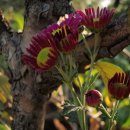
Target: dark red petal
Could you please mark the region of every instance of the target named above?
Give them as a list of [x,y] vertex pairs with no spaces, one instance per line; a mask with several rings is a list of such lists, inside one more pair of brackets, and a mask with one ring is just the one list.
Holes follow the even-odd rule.
[[125,76],[124,73],[122,73],[121,78],[121,83],[124,83]]

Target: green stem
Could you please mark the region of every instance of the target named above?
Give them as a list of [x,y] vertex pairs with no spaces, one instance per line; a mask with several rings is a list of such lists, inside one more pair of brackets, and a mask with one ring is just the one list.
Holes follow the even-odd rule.
[[[87,126],[86,122],[87,124],[86,119],[86,110],[84,109],[86,104],[84,103],[86,103],[85,100],[85,95],[86,94],[82,93],[81,88],[83,87],[78,76],[77,75],[77,80],[79,84],[80,89],[80,93],[81,97],[80,98],[81,102],[83,105],[83,109],[81,111],[81,118],[78,120],[81,120],[82,125],[80,126],[82,126],[82,130],[88,130]],[[76,71],[78,75],[78,71],[76,66]]]
[[62,77],[65,81],[69,81],[69,79],[65,72],[63,70],[60,66],[55,66],[55,67],[61,75]]
[[99,48],[100,38],[100,33],[98,32],[99,33],[95,33],[95,41],[93,54],[94,58],[96,58]]
[[[86,118],[86,110],[82,110],[83,112],[83,122],[84,130],[88,130]],[[83,105],[84,107],[86,102],[85,101],[85,94],[83,97]]]
[[[95,40],[93,52],[90,52],[90,49],[87,44],[87,48],[90,54],[91,61],[89,74],[86,80],[86,84],[88,85],[87,91],[86,89],[85,93],[89,90],[91,85],[89,85],[89,81],[91,77],[92,69],[93,71],[94,62],[98,53],[99,47],[98,48],[100,39],[99,37],[101,36],[99,34],[101,33],[95,33]],[[83,89],[83,91],[84,91],[84,90]]]
[[87,50],[90,56],[91,57],[92,57],[92,53],[90,48],[87,42],[86,43],[85,35],[82,35],[83,37],[84,42]]
[[69,64],[69,68],[70,70],[69,69],[70,75],[71,75],[73,67],[73,59],[72,54],[69,54],[68,56]]
[[[78,105],[79,107],[79,105],[82,106],[82,105],[78,97],[77,96],[72,84],[73,83],[68,83],[70,82],[66,83],[68,86],[71,92],[73,99],[77,106]],[[84,129],[84,125],[82,119],[83,118],[81,113],[83,112],[81,111],[77,111],[77,113],[80,125],[82,130],[86,130]]]
[[89,81],[91,77],[91,74],[93,69],[94,63],[94,59],[92,57],[91,60],[90,68],[88,76],[86,80],[86,83],[84,84],[87,84],[87,90],[81,89],[83,90],[82,94],[83,92],[83,96],[90,88]]
[[[67,69],[63,70],[64,69],[60,66],[56,66],[57,69],[62,76],[65,84],[67,85],[71,92],[74,103],[78,106],[81,106],[82,109],[78,111],[77,112],[78,117],[80,125],[82,130],[89,130],[87,129],[86,120],[86,116],[85,101],[85,94],[83,93],[81,93],[82,100],[80,102],[80,98],[77,95],[72,84],[72,80],[74,75],[73,74],[73,70],[76,69],[78,75],[78,71],[74,60],[71,53],[70,55],[69,53],[69,56],[68,54],[66,58],[68,59],[64,62],[69,62],[67,64],[69,65]],[[78,76],[78,81],[80,85],[81,88],[83,86],[81,85],[79,77]],[[63,61],[65,59],[63,55],[60,55],[63,57],[61,57]],[[65,64],[67,63],[63,63]]]
[[115,116],[116,115],[119,104],[120,101],[118,100],[116,100],[115,105],[112,112],[111,119],[110,118],[109,123],[108,130],[112,130],[114,126],[114,122]]
[[103,105],[104,104],[100,104],[99,108],[110,120],[111,118],[111,117],[107,110],[106,109]]
[[72,83],[68,82],[68,84],[66,81],[66,83],[68,86],[71,92],[73,97],[76,104],[82,106],[82,104],[80,100],[76,94],[76,93],[73,87]]

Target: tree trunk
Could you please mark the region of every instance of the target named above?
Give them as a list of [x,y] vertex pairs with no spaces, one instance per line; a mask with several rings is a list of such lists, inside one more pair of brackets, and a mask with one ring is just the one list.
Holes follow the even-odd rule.
[[[57,87],[57,83],[52,80],[56,81],[56,79],[52,76],[49,75],[53,75],[53,71],[47,72],[42,75],[40,75],[31,70],[25,66],[20,62],[19,63],[15,68],[18,73],[18,70],[23,72],[19,72],[19,74],[23,77],[18,81],[14,83],[13,81],[13,92],[12,90],[14,100],[13,109],[14,121],[12,126],[12,130],[43,130],[44,128],[46,102],[48,101],[50,93],[51,93],[51,88]],[[25,16],[24,33],[23,31],[22,39],[20,45],[19,44],[21,53],[18,57],[21,58],[21,54],[25,52],[25,48],[29,46],[28,45],[32,36],[42,29],[46,27],[50,24],[56,22],[60,16],[71,12],[71,8],[69,5],[69,1],[63,0],[58,1],[46,0],[26,0],[25,7],[26,7]],[[59,7],[56,7],[59,3],[60,7],[64,12],[58,12],[53,9],[59,8]],[[64,3],[66,6],[61,5]],[[66,8],[65,10],[63,9]]]
[[46,72],[42,75],[40,75],[35,72],[22,63],[22,55],[25,51],[29,43],[32,36],[42,29],[46,27],[48,25],[57,21],[59,17],[67,13],[71,13],[73,9],[72,8],[69,4],[69,0],[54,0],[56,1],[50,0],[26,0],[25,3],[25,19],[24,30],[22,34],[15,33],[9,32],[9,27],[8,29],[5,23],[5,22],[0,24],[3,28],[5,30],[1,30],[1,48],[2,54],[6,57],[9,64],[9,70],[8,74],[10,77],[10,81],[12,85],[13,105],[12,114],[14,118],[14,120],[12,124],[12,130],[43,130],[44,128],[45,113],[46,103],[48,101],[50,93],[58,86],[57,81],[57,79],[56,79],[52,76],[55,72],[52,71]]
[[[57,74],[54,68],[40,75],[35,72],[30,68],[22,63],[22,55],[26,50],[33,35],[35,34],[52,23],[57,21],[59,17],[65,14],[73,12],[73,9],[70,4],[68,0],[25,0],[25,20],[24,29],[23,33],[19,34],[20,33],[11,32],[9,27],[4,20],[0,12],[0,51],[5,57],[9,65],[8,67],[7,74],[10,78],[10,82],[12,85],[13,104],[12,113],[14,120],[12,124],[12,130],[43,130],[44,128],[45,112],[46,104],[49,98],[52,91],[57,88],[60,83],[55,77]],[[130,37],[127,22],[127,17],[126,13],[119,18],[111,23],[109,27],[105,31],[105,32],[101,34],[101,45],[99,53],[97,58],[108,57],[112,57],[119,53],[122,49],[129,45],[130,41]],[[81,69],[90,61],[84,53],[85,49],[85,42],[81,41],[77,49],[77,60]],[[93,35],[86,37],[89,45],[93,46],[92,42],[93,40]]]

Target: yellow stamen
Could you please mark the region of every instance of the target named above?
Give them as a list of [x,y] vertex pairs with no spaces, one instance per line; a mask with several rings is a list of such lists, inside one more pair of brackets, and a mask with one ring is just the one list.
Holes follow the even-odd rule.
[[65,36],[67,36],[66,26],[64,24],[64,26],[63,29],[64,27]]
[[54,37],[57,32],[59,33],[59,32],[63,30],[61,28],[57,28],[59,29],[53,31],[52,34]]
[[101,19],[98,18],[93,18],[93,22],[97,22]]

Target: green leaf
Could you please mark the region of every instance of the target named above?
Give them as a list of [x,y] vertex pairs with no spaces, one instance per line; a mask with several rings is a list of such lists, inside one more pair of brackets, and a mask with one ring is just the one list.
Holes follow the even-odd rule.
[[1,124],[0,125],[0,130],[10,130],[8,129],[7,128],[5,125]]
[[119,109],[117,113],[117,123],[121,126],[127,121],[130,116],[130,105],[126,106],[124,106],[120,108]]
[[81,110],[82,109],[81,106],[78,106],[73,103],[72,102],[67,100],[66,102],[65,100],[64,109],[64,115],[66,115],[72,112]]
[[78,74],[78,76],[74,78],[74,83],[77,85],[75,86],[81,87],[84,83],[84,74]]
[[87,92],[85,91],[89,89],[87,88],[92,88],[90,89],[94,88],[94,84],[99,75],[98,71],[95,69],[93,69],[90,74],[90,70],[85,72],[85,76],[83,77],[85,77],[84,81],[85,79],[84,87],[82,89],[83,92]]
[[9,80],[7,76],[6,76],[0,72],[0,86],[4,85],[9,82],[7,81]]
[[7,19],[10,23],[10,25],[15,31],[19,31],[22,32],[23,31],[24,19],[23,15],[17,12],[13,12],[12,14],[8,15],[9,14],[8,11],[6,15],[5,13]]
[[78,122],[77,111],[81,110],[82,108],[79,106],[77,106],[71,101],[66,100],[64,106],[64,110],[63,108],[62,114],[69,117],[69,121],[74,122]]
[[68,114],[69,119],[68,120],[68,121],[76,123],[79,123],[78,117],[76,112],[72,112]]
[[129,117],[125,123],[124,123],[122,127],[125,128],[130,128],[130,115]]

